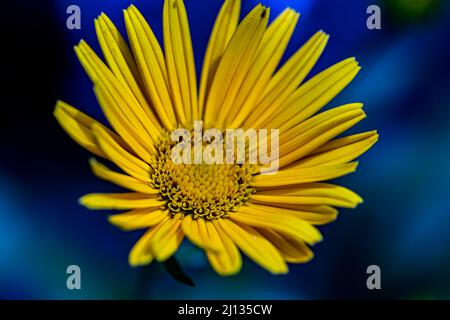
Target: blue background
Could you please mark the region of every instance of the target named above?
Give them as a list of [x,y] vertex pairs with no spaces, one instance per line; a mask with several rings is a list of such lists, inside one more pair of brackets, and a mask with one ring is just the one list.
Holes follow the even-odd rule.
[[[357,191],[366,201],[355,210],[342,210],[338,221],[321,228],[326,240],[314,248],[316,259],[305,265],[290,265],[290,274],[274,277],[246,258],[241,273],[233,277],[221,278],[212,271],[201,251],[186,243],[175,255],[196,284],[195,288],[176,283],[156,262],[145,268],[132,269],[127,262],[128,251],[142,232],[121,232],[106,221],[107,212],[91,212],[78,205],[77,198],[88,192],[119,190],[109,184],[98,180],[90,173],[87,160],[90,155],[75,144],[58,126],[52,115],[55,100],[63,99],[98,119],[103,119],[93,94],[91,84],[77,61],[72,48],[82,37],[99,52],[92,20],[104,10],[124,33],[122,11],[131,1],[65,0],[41,2],[21,0],[4,4],[5,17],[1,21],[4,42],[2,65],[6,81],[0,130],[1,153],[0,162],[0,299],[126,299],[139,298],[164,299],[267,299],[392,298],[409,299],[450,298],[450,199],[450,77],[449,10],[447,1],[420,0],[398,1],[263,0],[272,10],[272,18],[289,5],[302,14],[287,54],[291,54],[316,31],[322,29],[332,36],[312,75],[346,57],[355,56],[364,68],[347,89],[331,102],[330,107],[350,102],[364,102],[368,118],[351,131],[379,130],[380,140],[360,161],[358,173],[342,178],[339,182]],[[186,0],[197,65],[199,71],[211,28],[222,0]],[[138,0],[133,2],[142,12],[161,40],[162,0]],[[66,287],[66,267],[72,264],[80,265],[82,272],[82,290],[69,291]],[[369,291],[366,287],[366,267],[372,264],[380,265],[382,275],[382,290]],[[382,30],[366,29],[366,9],[372,3],[382,7]],[[72,4],[80,5],[82,15],[82,30],[66,29],[66,7]],[[407,11],[418,2],[429,8],[411,16]],[[243,12],[248,12],[258,1],[243,0]],[[407,5],[400,10],[394,9],[403,3]]]

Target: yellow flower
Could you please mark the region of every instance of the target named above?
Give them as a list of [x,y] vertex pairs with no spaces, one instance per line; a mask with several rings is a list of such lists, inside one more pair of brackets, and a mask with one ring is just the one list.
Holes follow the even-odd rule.
[[[95,27],[106,65],[83,40],[75,48],[76,54],[94,84],[94,91],[112,130],[60,100],[55,107],[55,116],[66,132],[78,143],[91,152],[114,163],[122,172],[116,172],[93,159],[90,163],[95,176],[131,190],[127,193],[89,194],[80,199],[81,204],[91,209],[115,209],[128,211],[110,216],[109,222],[125,230],[147,229],[129,253],[129,263],[133,266],[145,265],[153,260],[164,261],[174,254],[185,237],[204,250],[212,267],[220,275],[233,275],[242,268],[241,251],[262,267],[275,274],[287,273],[287,263],[305,263],[313,257],[310,247],[322,239],[316,226],[336,220],[337,211],[334,207],[353,208],[363,200],[353,192],[343,187],[323,182],[355,171],[357,163],[352,161],[371,147],[379,139],[376,131],[335,138],[366,117],[361,104],[354,103],[330,109],[315,115],[355,77],[360,68],[354,58],[343,60],[305,82],[305,78],[320,56],[328,40],[328,35],[321,31],[317,32],[282,66],[278,66],[300,15],[291,9],[286,9],[268,26],[269,9],[259,4],[239,24],[240,0],[226,0],[216,20],[207,49],[198,89],[188,18],[182,0],[165,0],[163,15],[164,52],[142,14],[132,5],[123,12],[131,49],[105,13],[95,19]],[[170,155],[174,145],[168,135],[177,128],[192,128],[195,120],[200,120],[209,128],[224,130],[228,128],[279,128],[279,171],[274,174],[262,174],[251,164],[175,164]]]

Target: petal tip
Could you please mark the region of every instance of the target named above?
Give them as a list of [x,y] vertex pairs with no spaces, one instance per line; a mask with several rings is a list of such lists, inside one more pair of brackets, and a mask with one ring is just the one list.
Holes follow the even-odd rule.
[[90,195],[85,195],[81,197],[78,200],[79,205],[86,207],[89,207],[89,202],[90,204],[89,198],[90,200]]

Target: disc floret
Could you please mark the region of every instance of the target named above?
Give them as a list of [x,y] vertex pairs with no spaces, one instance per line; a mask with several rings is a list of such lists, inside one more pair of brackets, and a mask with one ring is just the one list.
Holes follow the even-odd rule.
[[195,164],[173,163],[172,158],[172,149],[176,143],[170,140],[168,135],[162,138],[157,149],[157,154],[151,165],[152,170],[151,177],[153,187],[159,190],[161,199],[167,203],[163,206],[172,214],[192,215],[194,219],[203,218],[210,220],[227,216],[246,202],[253,191],[250,184],[253,176],[253,165],[247,164],[209,164],[205,163]]

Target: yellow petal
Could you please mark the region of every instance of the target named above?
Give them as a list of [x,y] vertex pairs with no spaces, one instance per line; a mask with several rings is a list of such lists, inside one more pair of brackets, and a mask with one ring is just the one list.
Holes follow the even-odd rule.
[[276,205],[279,204],[322,205],[320,204],[340,207],[353,208],[363,201],[362,198],[352,191],[346,188],[332,184],[320,183],[313,183],[311,184],[305,184],[295,188],[271,190],[269,191],[262,191],[252,195],[251,196],[252,201],[269,205],[272,204]]
[[296,204],[278,203],[275,205],[272,204],[268,205],[255,203],[253,200],[250,200],[251,204],[251,207],[270,214],[274,214],[275,213],[280,215],[280,217],[287,215],[295,217],[305,221],[313,225],[323,225],[331,222],[336,220],[338,212],[335,208],[329,206],[323,205],[312,205]]
[[246,74],[252,65],[254,57],[264,33],[268,20],[269,10],[258,4],[246,17],[239,25],[226,49],[220,62],[213,80],[206,104],[205,115],[205,121],[207,126],[217,123],[220,127],[220,122],[224,120],[232,102],[237,94]]
[[101,83],[106,89],[105,93],[111,94],[117,104],[121,106],[120,110],[124,114],[126,121],[128,121],[136,134],[149,149],[154,148],[151,142],[156,143],[159,136],[159,132],[152,120],[147,115],[138,101],[117,79],[111,71],[101,60],[91,48],[83,40],[75,47],[75,51],[81,63],[92,80],[96,84]]
[[295,185],[305,183],[324,181],[340,177],[355,171],[357,166],[357,162],[351,162],[353,163],[330,165],[325,165],[308,168],[302,168],[298,169],[296,168],[284,169],[273,175],[259,175],[255,176],[252,182],[252,185],[257,188],[279,187],[284,186]]
[[239,251],[236,246],[219,224],[217,220],[213,220],[212,223],[220,238],[221,245],[223,248],[223,250],[217,251],[213,251],[209,250],[206,252],[208,260],[215,271],[219,274],[225,276],[233,275],[239,272],[242,266],[242,259]]
[[[108,45],[113,46],[117,45],[121,55],[125,61],[133,77],[140,83],[140,79],[139,72],[136,65],[134,57],[127,43],[119,31],[112,22],[106,14],[102,13],[99,17],[98,20],[100,24],[98,25],[102,28],[102,33],[110,35],[113,38],[109,41]],[[116,56],[114,59],[118,59]]]
[[84,125],[79,121],[63,110],[62,106],[63,102],[58,101],[56,107],[54,111],[54,115],[58,122],[68,135],[80,145],[92,153],[105,158],[106,156],[103,152],[98,146],[96,142],[90,129]]
[[150,245],[157,261],[165,261],[175,253],[184,238],[184,234],[181,228],[181,216],[182,215],[178,214],[171,218],[161,225],[150,240]]
[[130,42],[145,89],[152,102],[156,113],[159,117],[161,122],[166,129],[170,131],[176,127],[176,120],[168,85],[168,80],[167,71],[162,50],[154,34],[149,26],[136,7],[132,6],[123,11],[127,32]]
[[313,253],[303,241],[299,241],[296,239],[290,238],[284,235],[282,235],[272,230],[263,228],[259,228],[257,229],[263,237],[264,236],[267,240],[271,242],[274,247],[279,251],[281,255],[287,262],[292,263],[305,263],[309,261],[314,257]]
[[238,212],[234,213],[229,216],[230,219],[238,222],[256,227],[268,228],[295,238],[299,237],[306,242],[310,244],[316,243],[322,240],[321,235],[318,230],[308,223],[298,218],[288,215],[284,215],[282,219],[280,219],[280,215],[276,213],[273,213],[261,210],[257,206],[252,205],[248,206],[241,206]]
[[223,245],[218,232],[216,228],[212,222],[203,220],[204,222],[204,227],[203,229],[203,224],[201,221],[199,231],[200,232],[200,236],[203,240],[203,242],[207,242],[209,243],[212,250],[224,250]]
[[105,210],[109,209],[120,210],[125,209],[152,208],[157,208],[161,207],[164,203],[151,197],[147,194],[133,193],[94,193],[83,196],[79,200],[80,204],[90,209],[97,210]]
[[[184,217],[181,226],[183,231],[187,237],[192,243],[201,248],[207,250],[219,251],[219,250],[223,249],[220,243],[217,239],[211,241],[210,239],[211,237],[208,232],[206,225],[206,223],[203,218],[197,219],[192,219],[192,215],[188,215]],[[214,231],[209,230],[209,232],[216,232],[214,226],[209,222],[207,222],[211,224],[211,228],[214,228]],[[217,235],[217,233],[212,235],[213,237]]]
[[328,142],[313,152],[312,155],[300,160],[294,164],[294,167],[299,168],[309,167],[327,164],[340,164],[352,161],[372,147],[378,140],[379,136],[376,131],[372,131],[364,133],[357,134],[333,140]]
[[219,63],[228,44],[237,27],[239,20],[239,16],[241,4],[241,0],[225,0],[225,1],[216,19],[207,47],[203,64],[201,77],[199,97],[199,115],[202,116],[205,102],[207,95],[208,94]]
[[140,138],[138,133],[134,131],[133,127],[126,119],[120,106],[115,102],[113,97],[108,93],[106,88],[101,83],[97,83],[94,87],[94,91],[101,107],[108,120],[112,126],[127,143],[130,147],[134,154],[138,155],[142,159],[150,163],[153,154],[149,151],[154,149],[153,143],[143,142],[142,136]]
[[118,30],[105,14],[101,14],[95,21],[95,26],[99,42],[108,65],[116,77],[121,83],[125,89],[137,99],[143,110],[152,121],[157,131],[160,131],[160,125],[155,114],[152,111],[142,91],[142,81],[139,74],[131,52]]
[[288,44],[299,18],[299,14],[290,9],[286,9],[266,30],[259,49],[255,56],[253,64],[246,76],[232,105],[227,117],[231,120],[225,122],[225,127],[240,127],[249,114],[252,112],[268,84],[271,77],[277,67]]
[[297,125],[309,117],[317,112],[329,102],[349,84],[360,70],[360,68],[354,58],[349,58],[331,67],[320,73],[298,88],[282,106],[282,112],[275,114],[274,117],[264,124],[269,128],[279,128],[282,133]]
[[193,120],[200,120],[198,114],[197,83],[194,58],[188,21],[186,11],[182,0],[165,0],[163,15],[163,27],[165,54],[172,96],[174,99],[175,110],[177,111],[177,118],[181,124],[189,123]]
[[156,194],[160,191],[153,189],[150,185],[150,178],[145,182],[124,174],[118,173],[111,170],[104,165],[100,163],[94,159],[90,159],[91,168],[94,174],[99,178],[113,183],[124,188],[134,191],[147,194]]
[[108,220],[112,224],[116,226],[125,231],[128,231],[142,229],[152,227],[160,223],[170,214],[166,211],[161,210],[157,208],[145,208],[143,209],[137,209],[123,213],[109,216]]
[[271,79],[267,85],[261,99],[244,123],[244,127],[261,128],[263,123],[280,110],[282,106],[308,74],[315,64],[326,46],[329,36],[321,31],[319,31],[304,44],[275,74]]
[[129,264],[133,267],[145,265],[150,263],[154,258],[154,256],[151,250],[150,241],[151,239],[157,231],[165,222],[169,220],[169,217],[166,217],[162,222],[149,230],[138,240],[131,250],[129,254]]
[[[366,117],[365,113],[361,110],[363,106],[361,103],[353,103],[331,109],[316,115],[292,128],[286,132],[281,132],[279,140],[280,167],[283,167],[311,153],[332,138],[351,127]],[[271,136],[261,138],[259,145],[264,144],[271,145]],[[257,145],[252,148],[257,148]]]
[[361,109],[363,108],[363,104],[359,103],[352,103],[332,108],[326,111],[320,113],[316,115],[297,125],[291,129],[287,131],[281,133],[280,139],[282,143],[287,143],[292,144],[291,140],[295,139],[303,135],[309,131],[309,132],[316,127],[329,120],[338,117],[342,115],[351,114],[349,115],[357,114],[361,114]]
[[98,122],[70,105],[62,101],[57,101],[54,112],[55,117],[63,129],[68,133],[70,137],[87,150],[97,155],[105,158],[106,156],[97,144],[97,143],[92,132],[92,128],[94,124],[101,127],[119,144],[125,148],[128,148],[121,138]]
[[220,219],[219,222],[223,229],[242,251],[254,261],[261,266],[274,274],[283,274],[288,272],[287,266],[282,257],[276,248],[260,234],[260,233],[250,226],[243,224],[238,224],[226,219]]
[[[280,162],[280,167],[287,165],[309,154],[314,150],[318,148],[333,138],[352,127],[357,123],[364,119],[366,115],[362,109],[358,108],[352,110],[348,110],[344,107],[334,109],[340,109],[343,111],[338,113],[338,110],[324,112],[325,115],[318,115],[319,120],[314,117],[293,129],[294,133],[289,133],[280,138],[280,153],[281,157]],[[304,131],[311,126],[311,129]],[[315,123],[312,125],[309,123]]]
[[131,250],[129,254],[129,258],[128,258],[130,266],[134,267],[146,265],[152,262],[154,258],[150,248],[149,243],[151,237],[154,232],[153,229],[146,232],[135,244]]
[[119,145],[112,139],[110,137],[105,130],[100,127],[94,125],[93,130],[94,135],[97,142],[103,152],[107,155],[109,159],[130,175],[141,181],[145,182],[149,181],[150,170],[150,166],[138,158],[134,156],[128,152]]

